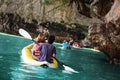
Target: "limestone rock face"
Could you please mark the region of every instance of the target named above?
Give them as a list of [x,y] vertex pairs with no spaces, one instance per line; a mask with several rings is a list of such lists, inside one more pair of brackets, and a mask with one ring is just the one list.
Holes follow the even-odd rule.
[[105,17],[105,21],[104,23],[94,24],[90,26],[89,27],[89,32],[90,38],[89,38],[94,45],[98,44],[96,45],[100,46],[100,50],[104,52],[106,54],[109,61],[116,64],[120,64],[120,0],[115,0],[113,5],[111,9],[107,14]]
[[[114,62],[112,63],[119,63],[120,59],[119,61],[120,57],[120,51],[119,53],[120,49],[120,41],[119,43],[120,39],[120,34],[117,33],[118,28],[117,30],[116,27],[114,24],[109,24],[109,28],[106,28],[106,24],[94,24],[90,26],[89,27],[89,34],[90,38],[89,38],[93,45],[94,46],[99,46],[99,49],[106,54],[107,57],[109,61]],[[116,61],[117,59],[117,62]]]
[[106,22],[113,22],[114,24],[118,24],[118,28],[120,25],[120,0],[114,0],[114,3],[111,9],[107,15],[105,16],[106,20]]

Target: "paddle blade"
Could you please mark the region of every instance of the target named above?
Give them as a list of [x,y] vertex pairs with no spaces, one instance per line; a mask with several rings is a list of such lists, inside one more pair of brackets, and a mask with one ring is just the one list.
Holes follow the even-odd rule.
[[25,30],[23,29],[19,29],[20,36],[21,35],[24,37],[32,40],[32,38],[29,33]]
[[69,73],[78,73],[80,72],[76,71],[70,67],[65,65],[63,65],[64,69],[64,72]]

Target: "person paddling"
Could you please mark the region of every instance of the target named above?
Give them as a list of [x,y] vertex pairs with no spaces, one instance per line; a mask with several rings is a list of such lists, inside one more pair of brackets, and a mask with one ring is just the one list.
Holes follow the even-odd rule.
[[39,60],[40,61],[46,61],[50,63],[52,63],[52,58],[55,57],[56,57],[56,47],[53,45],[52,45],[55,39],[55,36],[54,35],[50,35],[48,38],[48,42],[46,43],[41,44],[39,48],[39,50],[41,54]]

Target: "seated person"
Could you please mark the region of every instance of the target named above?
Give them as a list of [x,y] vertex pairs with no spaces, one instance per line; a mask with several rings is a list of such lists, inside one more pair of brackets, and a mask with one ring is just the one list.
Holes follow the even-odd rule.
[[46,61],[50,63],[52,63],[52,57],[56,57],[56,47],[53,45],[52,45],[55,39],[55,36],[51,35],[48,37],[48,42],[46,43],[41,44],[39,48],[40,54],[39,62],[40,61]]
[[45,42],[45,36],[41,33],[37,36],[36,41],[36,43],[35,41],[32,51],[33,49],[33,55],[34,59],[39,60],[40,56],[40,51],[38,49],[41,44]]
[[76,40],[73,44],[73,47],[76,48],[81,48],[81,47]]
[[68,43],[65,39],[62,44],[63,48],[67,48],[68,47]]

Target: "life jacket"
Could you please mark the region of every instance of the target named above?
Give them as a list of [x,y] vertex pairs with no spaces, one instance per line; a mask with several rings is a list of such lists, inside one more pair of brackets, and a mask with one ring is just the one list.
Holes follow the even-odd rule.
[[40,56],[40,51],[38,49],[41,44],[41,43],[36,42],[34,46],[34,48],[33,55],[37,57],[39,60]]

